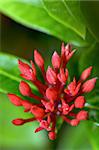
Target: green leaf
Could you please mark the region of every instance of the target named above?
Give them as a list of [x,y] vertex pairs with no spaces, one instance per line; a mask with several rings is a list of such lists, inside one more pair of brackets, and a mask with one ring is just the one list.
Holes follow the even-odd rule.
[[[33,29],[35,29],[46,33],[54,36],[66,42],[70,42],[74,44],[74,45],[83,46],[87,45],[88,43],[82,38],[85,34],[85,31],[84,26],[81,22],[81,30],[83,33],[77,34],[77,32],[76,32],[70,28],[66,26],[62,23],[58,21],[48,14],[44,8],[44,7],[40,0],[26,1],[28,0],[6,0],[4,1],[0,0],[0,8],[1,12],[7,15],[17,22],[21,23],[21,24]],[[73,25],[74,24],[70,25],[73,26]],[[79,26],[78,24],[77,27]],[[82,36],[80,35],[82,34]],[[74,10],[73,11],[74,13]]]
[[[0,53],[0,92],[5,93],[5,94],[8,93],[14,93],[18,95],[20,95],[20,93],[18,89],[19,85],[19,82],[23,79],[20,77],[20,73],[18,67],[18,60],[19,58],[14,56],[2,53]],[[33,89],[34,93],[36,90],[36,89],[34,85],[30,84],[32,89]],[[26,62],[25,59],[24,61]]]
[[86,21],[88,27],[91,33],[95,39],[99,42],[99,1],[80,1],[80,4],[83,15]]
[[48,14],[58,22],[62,24],[68,28],[72,30],[77,34],[81,36],[83,38],[85,38],[86,31],[84,22],[83,17],[80,10],[80,5],[79,1],[71,1],[63,0],[57,1],[57,2],[52,0],[48,1],[46,0],[42,0],[44,3],[45,8],[48,12]]

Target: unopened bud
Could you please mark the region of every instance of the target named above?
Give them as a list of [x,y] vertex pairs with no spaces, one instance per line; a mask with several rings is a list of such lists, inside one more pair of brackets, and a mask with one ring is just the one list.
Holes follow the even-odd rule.
[[52,57],[52,64],[55,69],[59,69],[61,61],[60,56],[58,55],[56,51],[55,51]]
[[23,125],[25,122],[25,120],[23,119],[18,118],[14,120],[13,119],[12,123],[17,126]]
[[55,88],[51,87],[49,88],[47,88],[46,93],[46,95],[49,100],[53,100],[53,101],[57,99],[57,94],[58,96],[57,90],[56,92]]
[[76,118],[79,120],[87,120],[88,118],[88,112],[83,110],[82,110],[77,114]]
[[17,106],[21,106],[22,104],[21,103],[22,99],[16,95],[14,94],[8,94],[8,96],[11,102],[12,103]]
[[74,103],[76,108],[83,108],[84,107],[85,101],[84,96],[81,96],[77,97]]
[[85,69],[82,73],[80,77],[80,80],[83,81],[87,79],[90,75],[92,70],[92,66],[88,67],[90,68]]
[[27,96],[29,96],[31,93],[32,92],[30,87],[25,81],[21,81],[19,87],[19,89],[22,95]]
[[76,119],[72,119],[70,123],[72,126],[77,126],[78,125],[80,121]]
[[96,81],[97,78],[93,78],[91,79],[86,81],[82,86],[82,92],[84,93],[88,93],[92,91],[94,89]]
[[46,73],[46,77],[49,83],[52,84],[56,84],[57,76],[53,69],[50,67],[49,66]]
[[55,140],[56,138],[56,133],[53,131],[51,131],[51,133],[50,131],[48,135],[50,140]]
[[40,53],[36,50],[34,50],[34,58],[35,62],[40,68],[44,67],[44,60]]
[[35,117],[39,119],[43,117],[45,114],[45,113],[44,109],[39,107],[35,105],[33,107],[32,105],[31,111],[34,115]]
[[20,72],[21,72],[21,76],[24,78],[28,80],[35,80],[35,75],[32,69],[29,65],[25,63],[20,60],[18,61]]

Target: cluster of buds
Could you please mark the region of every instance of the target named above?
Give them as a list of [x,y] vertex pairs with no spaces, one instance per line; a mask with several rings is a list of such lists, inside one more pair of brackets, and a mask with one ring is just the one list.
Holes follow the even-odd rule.
[[54,140],[56,137],[57,129],[56,127],[57,119],[59,116],[63,119],[62,120],[68,123],[73,126],[77,126],[80,122],[81,120],[85,120],[88,119],[88,112],[83,109],[84,106],[86,101],[84,95],[82,94],[87,93],[88,93],[93,90],[94,87],[96,82],[96,78],[93,78],[86,81],[86,79],[90,76],[92,68],[93,67],[90,67],[84,70],[81,75],[78,81],[74,76],[74,78],[72,82],[71,82],[66,86],[69,74],[68,70],[66,66],[68,62],[73,55],[75,51],[74,49],[72,52],[72,48],[70,44],[67,44],[65,47],[63,43],[62,44],[61,51],[61,55],[60,57],[56,51],[55,51],[52,57],[52,67],[49,66],[46,72],[45,71],[44,64],[44,60],[43,58],[37,50],[34,50],[34,60],[37,65],[40,69],[42,73],[45,83],[43,83],[39,80],[38,80],[35,66],[33,62],[31,60],[31,66],[19,60],[18,63],[21,74],[22,77],[27,80],[31,81],[38,89],[38,90],[42,96],[38,96],[33,93],[29,84],[24,81],[21,81],[19,87],[20,92],[23,96],[27,96],[32,98],[38,101],[38,103],[36,104],[27,100],[23,100],[18,96],[14,94],[9,93],[8,96],[10,100],[14,105],[19,106],[23,106],[24,108],[24,112],[30,112],[33,114],[33,118],[25,119],[18,118],[12,121],[13,124],[18,126],[24,124],[28,122],[37,121],[39,122],[39,127],[34,131],[37,132],[46,129],[48,132],[49,139]]

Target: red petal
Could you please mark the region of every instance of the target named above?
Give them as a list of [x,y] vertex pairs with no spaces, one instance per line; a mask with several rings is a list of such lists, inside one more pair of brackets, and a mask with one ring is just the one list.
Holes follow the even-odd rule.
[[68,72],[67,68],[65,73],[63,68],[60,68],[60,72],[57,77],[58,77],[59,81],[63,83],[64,85],[66,83],[68,76]]
[[35,62],[40,68],[44,67],[44,60],[40,53],[36,50],[34,50],[34,58]]
[[40,131],[45,129],[41,127],[38,127],[35,131],[35,133],[39,132]]
[[78,94],[79,91],[81,86],[81,83],[79,83],[76,88],[74,93],[74,97],[77,93]]
[[33,107],[32,105],[31,111],[34,115],[35,117],[39,119],[40,118],[42,118],[45,114],[45,113],[44,109],[39,107],[35,105]]
[[73,110],[74,108],[74,104],[72,104],[69,109],[69,112]]
[[47,98],[50,100],[56,100],[58,95],[57,90],[56,92],[55,88],[47,88],[46,93]]
[[56,138],[56,133],[53,131],[51,131],[51,133],[50,131],[48,135],[50,140],[55,140]]
[[78,125],[80,121],[76,119],[72,119],[70,123],[72,126],[77,126]]
[[88,118],[88,112],[83,110],[82,110],[77,114],[76,118],[79,120],[87,120]]
[[61,61],[60,57],[59,56],[56,51],[55,51],[52,57],[52,63],[53,67],[59,69]]
[[92,70],[92,66],[88,67],[90,68],[85,69],[82,73],[80,77],[80,80],[83,81],[87,79],[90,75]]
[[51,127],[50,129],[48,122],[45,120],[41,120],[40,124],[40,128],[41,127],[47,130],[48,131],[50,131]]
[[65,53],[65,47],[63,42],[62,41],[61,50],[61,55],[63,56]]
[[31,63],[33,72],[36,77],[36,69],[34,64],[32,60],[30,61]]
[[13,104],[17,106],[21,106],[22,104],[21,103],[22,99],[14,94],[8,94],[8,96],[10,100]]
[[97,78],[93,78],[85,82],[82,86],[82,92],[84,93],[88,93],[92,91],[94,89],[96,81]]
[[65,54],[67,55],[72,52],[72,45],[71,44],[67,44],[65,47]]
[[26,110],[30,110],[33,105],[33,104],[26,100],[22,100],[21,102],[22,106],[26,109],[25,111],[26,113]]
[[51,67],[48,67],[46,74],[46,77],[49,83],[52,84],[56,84],[57,77],[56,74]]
[[26,120],[18,118],[14,120],[13,119],[12,123],[17,126],[22,125],[26,122],[24,121]]
[[81,96],[77,97],[74,103],[76,108],[83,108],[84,107],[85,101],[84,96]]
[[21,81],[19,87],[19,89],[22,95],[27,96],[29,96],[31,93],[31,89],[29,85],[24,81]]
[[18,61],[19,67],[19,68],[22,74],[21,75],[22,77],[28,80],[34,80],[35,78],[35,76],[32,69],[29,65],[25,63],[20,60]]

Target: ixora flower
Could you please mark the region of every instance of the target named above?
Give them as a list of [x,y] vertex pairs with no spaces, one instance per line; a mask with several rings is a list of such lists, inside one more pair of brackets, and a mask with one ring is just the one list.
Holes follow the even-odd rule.
[[21,74],[22,77],[27,80],[31,81],[38,89],[38,90],[42,96],[43,97],[40,97],[36,95],[32,92],[31,87],[25,81],[21,81],[19,87],[20,93],[24,96],[28,96],[40,102],[37,104],[22,99],[18,96],[14,94],[9,93],[8,96],[10,100],[14,105],[19,106],[23,106],[24,108],[24,112],[30,112],[33,114],[33,118],[26,119],[18,118],[12,121],[13,124],[18,126],[24,124],[28,122],[37,121],[39,122],[39,127],[34,131],[37,132],[46,129],[48,132],[49,139],[54,140],[56,137],[57,129],[56,127],[57,119],[59,116],[66,122],[73,126],[77,126],[80,122],[81,120],[85,120],[88,119],[88,112],[83,109],[84,106],[86,101],[84,95],[82,94],[87,93],[88,93],[93,90],[94,87],[96,82],[96,78],[93,78],[86,81],[86,79],[90,76],[92,68],[93,67],[90,67],[84,70],[78,80],[74,77],[72,82],[71,82],[66,86],[69,74],[67,69],[66,66],[68,62],[72,56],[74,54],[75,50],[72,51],[72,48],[70,44],[67,44],[65,47],[63,43],[62,44],[61,51],[61,55],[60,57],[56,51],[55,51],[52,57],[52,67],[48,66],[48,68],[46,72],[45,73],[44,64],[44,60],[40,54],[37,50],[34,50],[34,60],[37,65],[40,69],[44,78],[45,82],[46,83],[43,83],[39,80],[38,79],[36,73],[36,69],[34,64],[31,60],[31,66],[19,60],[18,63]]

